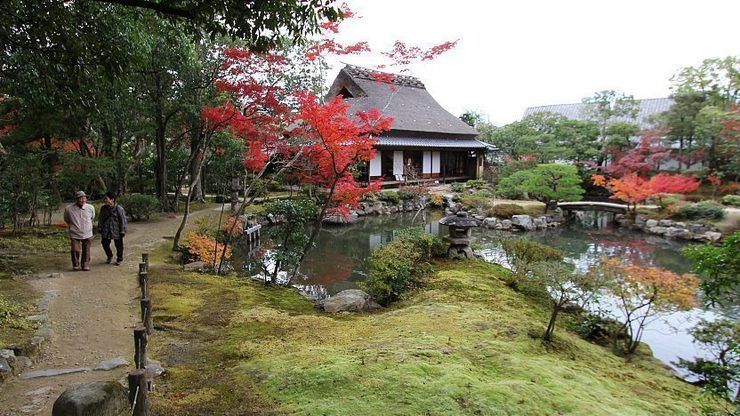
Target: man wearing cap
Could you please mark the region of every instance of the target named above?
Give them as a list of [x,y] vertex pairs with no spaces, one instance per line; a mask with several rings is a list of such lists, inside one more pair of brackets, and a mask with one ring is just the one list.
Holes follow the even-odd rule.
[[68,226],[71,243],[71,254],[73,270],[78,270],[89,271],[91,258],[90,251],[90,241],[93,235],[93,220],[95,216],[95,210],[93,206],[87,203],[87,195],[82,191],[75,192],[75,203],[66,207],[64,214],[64,220]]

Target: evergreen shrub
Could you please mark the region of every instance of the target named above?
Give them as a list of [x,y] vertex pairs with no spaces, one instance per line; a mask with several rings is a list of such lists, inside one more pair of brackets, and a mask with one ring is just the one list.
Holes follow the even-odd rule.
[[725,214],[723,206],[713,201],[703,201],[698,203],[685,206],[679,210],[679,215],[684,218],[692,220],[704,219],[711,220],[719,220],[723,218]]
[[118,198],[118,202],[124,209],[132,221],[147,220],[150,218],[151,214],[159,210],[159,200],[154,196],[150,195],[133,193],[124,195]]

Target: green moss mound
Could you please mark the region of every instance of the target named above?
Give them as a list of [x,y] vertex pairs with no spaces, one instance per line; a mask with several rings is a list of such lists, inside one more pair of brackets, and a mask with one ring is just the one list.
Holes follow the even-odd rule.
[[426,285],[384,311],[369,315],[325,315],[314,311],[312,304],[290,289],[266,287],[239,279],[180,273],[174,266],[152,269],[155,325],[163,329],[153,335],[154,353],[170,365],[171,373],[154,395],[155,414],[172,415],[210,414],[395,415],[538,415],[565,414],[694,415],[720,405],[700,397],[699,390],[671,376],[662,364],[648,356],[639,356],[629,362],[566,331],[556,331],[554,342],[545,344],[539,338],[546,324],[547,310],[504,285],[506,270],[491,264],[472,262],[439,264],[439,271],[426,278]]

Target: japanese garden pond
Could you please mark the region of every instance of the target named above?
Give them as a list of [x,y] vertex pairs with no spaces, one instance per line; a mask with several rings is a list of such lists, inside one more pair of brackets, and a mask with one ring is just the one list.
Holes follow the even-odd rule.
[[[506,264],[500,244],[501,239],[519,236],[528,238],[558,248],[566,254],[566,260],[573,263],[578,270],[584,271],[604,257],[616,257],[626,259],[636,265],[661,267],[677,273],[691,272],[691,262],[680,253],[687,243],[634,231],[612,227],[607,214],[590,213],[581,223],[547,230],[516,233],[479,228],[473,230],[475,251],[487,261]],[[366,278],[366,258],[374,248],[392,240],[397,230],[414,225],[423,225],[426,231],[442,236],[447,235],[447,228],[437,222],[444,214],[440,211],[429,211],[415,218],[413,213],[363,217],[354,225],[339,227],[325,227],[320,234],[314,247],[307,256],[294,285],[312,299],[321,299],[346,289],[357,288],[357,282]],[[679,357],[688,358],[707,355],[692,340],[692,336],[687,332],[702,318],[712,320],[719,316],[728,316],[738,319],[740,309],[736,306],[720,310],[708,310],[700,307],[687,312],[677,312],[650,322],[642,338],[651,348],[655,356],[669,365]],[[250,266],[248,250],[241,248],[235,257],[234,267],[251,276],[256,270]]]

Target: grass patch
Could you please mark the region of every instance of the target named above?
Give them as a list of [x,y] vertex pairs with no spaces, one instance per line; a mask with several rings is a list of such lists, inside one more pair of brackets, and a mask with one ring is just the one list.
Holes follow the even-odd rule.
[[438,271],[426,279],[425,285],[384,311],[368,315],[323,315],[294,291],[230,277],[216,277],[182,272],[173,265],[152,266],[152,295],[155,307],[155,325],[165,320],[176,329],[156,332],[152,338],[153,354],[172,369],[153,396],[154,413],[164,415],[219,414],[381,415],[529,415],[574,414],[686,415],[701,413],[704,406],[717,407],[717,403],[700,401],[700,390],[672,377],[661,363],[649,356],[638,356],[629,362],[560,328],[551,344],[544,344],[539,338],[547,323],[548,309],[510,289],[503,283],[507,271],[494,265],[474,261],[438,264]]
[[28,320],[27,317],[37,313],[36,304],[38,297],[37,293],[33,289],[27,282],[19,281],[15,281],[8,278],[0,278],[0,348],[15,343],[19,343],[31,337],[37,326],[34,322]]
[[66,230],[53,227],[43,227],[30,232],[17,235],[11,234],[0,234],[0,278],[16,275],[33,273],[48,267],[63,254],[69,253],[69,242],[68,235]]

